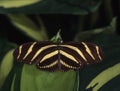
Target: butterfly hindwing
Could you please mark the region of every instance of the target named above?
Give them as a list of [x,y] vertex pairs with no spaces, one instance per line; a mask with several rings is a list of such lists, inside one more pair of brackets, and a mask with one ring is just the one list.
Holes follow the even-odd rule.
[[40,54],[42,57],[42,59],[39,59],[36,65],[38,66],[36,67],[42,70],[53,71],[57,70],[58,66],[58,51],[56,46],[58,45],[54,46],[56,47],[51,47],[47,49],[43,50],[44,51]]
[[71,69],[76,70],[80,68],[81,68],[82,64],[79,60],[78,54],[73,50],[67,47],[65,47],[61,45],[61,47],[59,51],[60,53],[60,60],[61,66],[61,70],[67,70]]

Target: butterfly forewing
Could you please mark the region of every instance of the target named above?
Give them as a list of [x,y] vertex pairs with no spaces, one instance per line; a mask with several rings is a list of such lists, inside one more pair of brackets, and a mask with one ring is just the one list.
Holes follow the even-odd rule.
[[14,53],[14,57],[17,61],[29,64],[36,64],[37,68],[42,69],[40,70],[53,71],[59,70],[62,71],[67,71],[71,69],[73,70],[77,70],[81,68],[84,64],[91,64],[96,63],[102,60],[103,58],[103,54],[101,48],[94,44],[82,42],[75,42],[59,43],[59,44],[46,41],[42,41],[44,42],[34,42],[26,43],[22,45],[15,49]]
[[[78,54],[76,57],[78,58],[80,63],[85,64],[89,64],[87,65],[99,62],[103,59],[103,53],[100,47],[96,45],[91,43],[81,42],[82,43],[78,42],[69,42],[62,45],[63,46],[67,48],[70,48],[67,50],[71,51],[69,50],[72,49],[71,52],[71,54],[74,50],[76,53],[77,54]],[[75,53],[74,52],[73,54],[75,57]]]
[[29,42],[31,43],[26,43],[22,45],[21,45],[17,48],[15,50],[13,54],[15,59],[20,62],[26,63],[30,64],[35,63],[41,59],[42,59],[43,56],[47,54],[45,54],[46,52],[44,51],[50,48],[48,47],[52,47],[57,46],[50,42]]

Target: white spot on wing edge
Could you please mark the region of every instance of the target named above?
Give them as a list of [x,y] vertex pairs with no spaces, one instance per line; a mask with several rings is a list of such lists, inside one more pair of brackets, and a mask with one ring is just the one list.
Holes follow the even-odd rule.
[[68,68],[77,69],[77,67],[75,67],[71,66],[64,62],[65,61],[60,60],[60,63]]
[[52,67],[58,63],[58,60],[57,60],[52,63],[48,65],[43,66],[39,66],[39,65],[38,63],[39,68],[48,68]]

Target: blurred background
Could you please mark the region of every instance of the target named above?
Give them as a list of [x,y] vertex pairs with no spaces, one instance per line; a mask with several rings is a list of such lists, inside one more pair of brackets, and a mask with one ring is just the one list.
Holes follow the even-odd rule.
[[[0,91],[40,91],[76,91],[77,87],[81,91],[120,91],[120,86],[119,88],[120,80],[120,33],[119,22],[120,18],[119,13],[120,9],[119,8],[120,4],[119,0],[75,0],[77,1],[71,0],[32,0],[28,2],[27,0],[23,1],[11,1],[13,0],[8,1],[0,0]],[[31,75],[25,71],[29,71],[34,74],[34,72],[40,72],[32,67],[28,67],[25,65],[17,63],[13,58],[12,54],[15,48],[20,45],[27,42],[35,41],[39,41],[50,40],[57,33],[60,28],[61,30],[61,34],[63,41],[85,41],[97,44],[103,48],[105,59],[100,64],[96,64],[88,67],[85,66],[79,73],[79,86],[75,85],[77,84],[75,73],[70,73],[68,72],[67,76],[62,78],[68,78],[69,73],[73,75],[71,84],[68,84],[68,86],[61,88],[54,85],[53,88],[47,90],[43,89],[44,84],[42,80],[33,81],[34,78],[41,79],[41,77],[36,78],[36,74],[29,77]],[[60,86],[62,86],[70,81],[68,79],[62,83],[62,81]],[[56,73],[51,75],[53,75],[56,77],[56,74],[60,76],[63,73]],[[50,84],[55,84],[60,83],[58,78],[57,81]],[[42,77],[46,77],[47,73],[42,73],[43,75]],[[38,83],[41,84],[41,88],[37,85]],[[31,87],[30,83],[35,83]],[[34,89],[28,89],[29,87]],[[74,83],[73,83],[75,79],[75,84]],[[49,85],[46,86],[49,88]],[[26,81],[27,76],[28,78]],[[47,78],[50,79],[52,78]]]

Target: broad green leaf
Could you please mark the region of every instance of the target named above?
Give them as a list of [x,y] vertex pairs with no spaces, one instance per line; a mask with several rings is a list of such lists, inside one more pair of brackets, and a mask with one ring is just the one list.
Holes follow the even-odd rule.
[[20,1],[16,0],[0,0],[0,7],[9,8],[16,8],[25,6],[37,3],[41,1],[42,0],[18,0]]
[[[116,77],[116,76],[120,75],[120,63],[119,63],[115,65],[106,69],[97,75],[89,84],[86,88],[87,89],[91,87],[93,87],[93,90],[91,91],[97,91],[104,85],[109,81]],[[108,74],[108,76],[105,75]],[[96,86],[96,84],[97,84],[97,85]]]
[[34,66],[30,65],[24,65],[22,72],[21,83],[21,91],[73,91],[75,82],[76,74],[76,72],[75,71],[61,72],[58,71],[54,72],[50,72],[42,71],[38,69],[33,65]]
[[39,41],[42,40],[47,39],[47,34],[46,36],[45,28],[42,21],[39,19],[39,23],[41,24],[41,28],[40,28],[29,18],[25,15],[21,14],[9,14],[7,15],[12,23],[15,27],[19,28],[19,30],[28,36],[34,39]]
[[2,86],[5,80],[12,68],[13,64],[13,57],[12,53],[13,55],[13,50],[10,50],[4,57],[0,66],[0,88]]
[[[10,83],[11,85],[10,79],[11,81],[13,77],[12,76],[13,73],[11,74],[12,69],[14,65],[13,64],[13,54],[12,56],[13,49],[17,46],[15,44],[8,42],[5,38],[4,40],[1,36],[0,41],[0,91],[8,91],[9,87]],[[4,89],[5,88],[7,89]]]
[[[43,1],[39,0],[41,1],[39,2],[38,3],[23,7],[17,8],[10,8],[8,9],[4,8],[0,8],[0,13],[12,13],[10,12],[14,13],[12,12],[17,13],[15,12],[19,13],[17,12],[22,13],[39,13],[54,14],[52,13],[57,14],[83,14],[81,15],[86,14],[96,11],[98,9],[100,5],[102,0],[75,0],[77,1],[71,0],[41,0]],[[32,2],[34,0],[30,1]],[[38,0],[36,0],[37,3]]]

